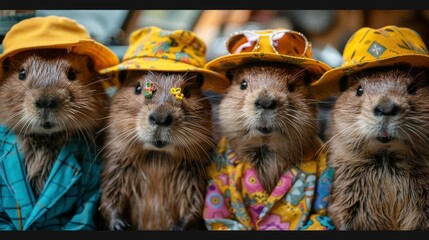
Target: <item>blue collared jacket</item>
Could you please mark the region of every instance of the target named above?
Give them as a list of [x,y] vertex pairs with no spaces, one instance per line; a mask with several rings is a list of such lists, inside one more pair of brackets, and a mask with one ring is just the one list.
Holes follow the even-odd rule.
[[0,125],[0,230],[96,230],[94,219],[100,196],[100,180],[101,160],[97,157],[95,148],[90,148],[84,140],[74,139],[67,143],[60,151],[38,200],[34,195],[26,176],[26,170],[24,164],[24,157],[18,146],[15,135],[5,127]]

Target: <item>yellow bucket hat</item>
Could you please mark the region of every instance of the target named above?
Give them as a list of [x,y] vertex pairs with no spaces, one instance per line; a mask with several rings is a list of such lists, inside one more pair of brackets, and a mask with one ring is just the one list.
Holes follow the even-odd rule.
[[281,28],[274,29],[258,30],[246,30],[231,34],[226,41],[226,48],[230,54],[214,59],[205,65],[205,68],[219,72],[225,73],[226,71],[244,64],[254,62],[279,62],[292,64],[300,66],[304,68],[311,73],[317,78],[327,71],[331,69],[328,65],[316,59],[312,58],[311,44],[303,34],[292,30]]
[[429,58],[428,51],[423,41],[418,33],[411,29],[391,25],[376,29],[365,27],[358,30],[352,35],[346,44],[343,53],[343,62],[341,66],[327,72],[317,81],[312,84],[311,92],[320,99],[325,99],[339,92],[339,82],[342,77],[352,74],[358,71],[370,68],[399,65],[397,66],[429,67]]
[[130,43],[128,48],[124,55],[123,60],[120,64],[101,70],[102,73],[118,72],[124,70],[145,70],[156,71],[179,72],[201,72],[205,77],[202,89],[222,93],[230,84],[229,80],[222,75],[216,72],[208,70],[203,68],[206,61],[205,57],[206,51],[206,45],[194,32],[186,30],[176,30],[172,31],[159,28],[154,26],[150,26],[139,29],[133,32],[130,37]]
[[[21,52],[34,49],[69,49],[69,51],[78,54],[87,55],[92,59],[94,68],[97,72],[102,69],[119,63],[119,59],[115,53],[105,46],[93,40],[90,36],[85,27],[77,23],[75,20],[60,16],[48,16],[44,17],[34,17],[23,20],[12,26],[5,36],[3,42],[3,52],[0,56],[0,65],[2,65],[4,60],[9,57]],[[109,81],[104,87],[114,86],[118,84]],[[3,75],[2,68],[0,68],[0,77]]]

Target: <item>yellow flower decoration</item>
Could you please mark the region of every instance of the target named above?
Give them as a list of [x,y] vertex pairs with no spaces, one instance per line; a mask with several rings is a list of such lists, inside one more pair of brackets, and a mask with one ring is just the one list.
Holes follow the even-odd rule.
[[176,99],[177,100],[181,101],[184,97],[184,95],[185,94],[181,93],[181,88],[176,88],[172,87],[170,90],[170,93],[174,95],[175,95]]

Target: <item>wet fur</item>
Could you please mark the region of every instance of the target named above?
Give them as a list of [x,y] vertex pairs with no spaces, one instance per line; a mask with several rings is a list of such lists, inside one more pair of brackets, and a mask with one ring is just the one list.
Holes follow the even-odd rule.
[[[102,177],[103,181],[102,186],[101,210],[109,230],[193,230],[205,228],[202,215],[207,178],[206,169],[211,161],[210,157],[214,148],[211,120],[211,109],[210,102],[201,92],[196,80],[196,75],[189,73],[177,73],[130,71],[123,85],[115,95],[112,100],[108,126],[106,130],[107,139],[103,153],[106,162]],[[150,123],[149,114],[163,114],[172,114],[172,125],[167,127],[159,127]],[[157,89],[150,100],[146,98],[142,94],[135,94],[136,85],[144,86],[147,80],[151,80],[155,84]],[[182,92],[189,91],[190,95],[179,102],[170,92],[170,87],[182,87]],[[157,148],[152,144],[157,141],[168,141],[167,145],[161,148]]]
[[[28,179],[36,196],[40,194],[54,162],[60,150],[70,137],[76,134],[80,135],[89,145],[95,143],[95,134],[103,125],[101,118],[105,117],[108,100],[101,83],[102,78],[94,70],[87,68],[90,60],[87,56],[79,55],[61,50],[48,49],[50,50],[35,50],[20,53],[4,62],[4,73],[0,82],[0,123],[13,131],[17,136],[19,145],[25,157],[24,161]],[[36,101],[43,97],[54,97],[58,99],[58,106],[55,110],[39,109],[35,106]],[[70,67],[77,71],[76,80],[71,81],[66,78]],[[54,123],[56,127],[49,129],[45,129],[40,126],[45,120]],[[25,69],[26,79],[20,80],[18,76],[21,69]]]
[[[334,168],[334,179],[332,187],[332,194],[328,211],[336,226],[340,230],[404,230],[429,229],[429,104],[427,100],[429,96],[429,76],[427,70],[386,68],[360,72],[349,78],[346,89],[337,99],[332,112],[332,120],[327,143],[329,147],[329,162]],[[381,116],[375,116],[374,110],[378,103],[388,103],[393,102],[400,106],[397,115],[392,116],[388,115],[390,123],[383,121]],[[393,137],[392,141],[385,143],[376,140],[376,136],[385,131]],[[359,98],[356,94],[359,83],[362,87],[364,93]],[[412,86],[417,86],[415,94],[410,94],[407,90]]]
[[[219,124],[224,135],[241,159],[249,161],[256,170],[259,178],[266,191],[271,192],[286,169],[293,165],[299,164],[304,154],[314,147],[312,139],[317,135],[316,102],[309,93],[307,84],[314,80],[300,68],[283,64],[268,63],[268,64],[259,63],[246,65],[231,72],[232,84],[227,91],[219,106]],[[254,106],[258,98],[263,99],[276,99],[277,103],[274,109],[261,109]],[[263,134],[256,129],[262,127],[271,128],[271,134]],[[243,80],[247,82],[247,87],[244,91],[240,87]]]

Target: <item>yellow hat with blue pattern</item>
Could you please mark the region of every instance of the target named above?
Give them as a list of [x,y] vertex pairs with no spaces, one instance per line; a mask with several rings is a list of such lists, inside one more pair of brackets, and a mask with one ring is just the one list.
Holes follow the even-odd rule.
[[339,93],[340,78],[352,74],[365,69],[389,66],[408,66],[413,68],[422,67],[429,67],[429,54],[425,44],[418,33],[410,28],[399,27],[390,25],[377,29],[366,27],[359,29],[352,35],[346,44],[343,53],[343,61],[341,67],[335,68],[327,72],[317,81],[312,84],[311,90],[316,98],[321,99],[326,99]]
[[216,72],[204,68],[206,61],[206,45],[194,32],[187,30],[176,30],[172,31],[159,28],[155,26],[150,26],[136,30],[131,34],[129,46],[120,64],[99,71],[105,73],[117,72],[125,70],[146,70],[155,71],[178,72],[198,72],[203,74],[204,78],[202,89],[212,91],[218,93],[222,93],[230,84],[229,80],[224,76]]

